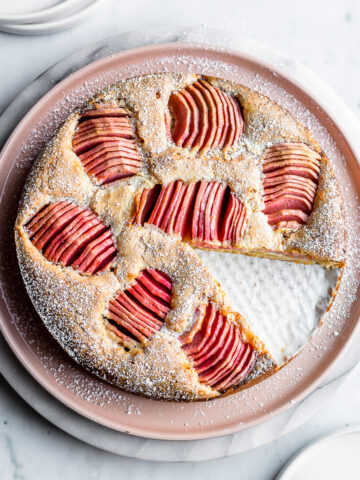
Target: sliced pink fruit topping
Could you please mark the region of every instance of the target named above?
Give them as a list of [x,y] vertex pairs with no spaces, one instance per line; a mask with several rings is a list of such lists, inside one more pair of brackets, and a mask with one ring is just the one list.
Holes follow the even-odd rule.
[[117,253],[112,234],[109,228],[91,211],[67,201],[50,203],[37,212],[26,226],[30,239],[49,261],[78,269],[81,273],[94,274],[106,270],[111,264],[115,258]]
[[[191,235],[191,239],[196,241],[199,237],[199,227],[203,229],[204,215],[204,210],[206,205],[206,201],[209,194],[209,187],[211,186],[209,182],[202,181],[199,186],[196,197],[192,218]],[[202,219],[200,218],[202,214]]]
[[[188,91],[184,89],[182,93],[189,107],[190,111],[190,118],[189,133],[182,146],[185,148],[190,148],[193,146],[196,139],[199,133],[200,125],[199,111],[195,101],[192,95]],[[169,135],[171,137],[171,130]],[[178,145],[177,142],[174,143]]]
[[[45,257],[52,257],[54,262],[59,262],[60,258],[62,254],[69,246],[75,242],[77,238],[81,236],[83,232],[87,231],[90,228],[95,227],[98,223],[97,218],[92,213],[88,211],[84,211],[74,218],[63,231],[63,236],[55,236],[51,242],[48,245],[44,253]],[[66,239],[64,242],[64,237]]]
[[221,314],[218,311],[217,316],[217,321],[216,325],[217,329],[209,335],[208,341],[206,342],[205,346],[199,354],[194,359],[198,373],[204,372],[213,366],[218,359],[218,357],[226,345],[230,335],[230,326],[228,322],[224,322]]
[[131,295],[126,292],[121,292],[118,296],[116,300],[121,306],[122,309],[124,309],[131,314],[148,325],[156,329],[162,326],[162,321],[155,313],[151,312],[145,308],[142,304],[138,303]]
[[137,343],[131,338],[125,334],[120,330],[113,324],[109,322],[108,323],[106,327],[106,328],[113,333],[126,345],[132,346],[133,345]]
[[219,237],[222,243],[227,246],[236,246],[239,242],[244,233],[246,224],[246,212],[245,208],[238,198],[231,192],[229,195],[228,201],[226,205],[226,208]]
[[281,222],[292,222],[294,221],[301,225],[305,223],[308,217],[308,215],[300,210],[281,210],[275,213],[268,214],[268,221],[270,225],[275,226]]
[[184,345],[183,348],[189,356],[195,355],[202,351],[207,341],[209,336],[212,329],[213,324],[216,319],[216,310],[214,304],[209,304],[206,310],[205,316],[203,320],[201,325],[201,329],[196,334],[191,342]]
[[264,172],[264,175],[266,175],[266,178],[276,178],[282,175],[294,175],[300,177],[304,177],[313,180],[313,182],[316,182],[318,178],[318,173],[311,168],[305,167],[306,166],[285,165],[280,162],[276,162],[283,166],[277,169],[270,172]]
[[199,125],[199,133],[195,138],[192,145],[189,145],[190,148],[194,147],[195,148],[200,149],[204,146],[205,140],[209,126],[208,109],[206,102],[201,92],[196,88],[195,84],[193,84],[185,88],[193,99],[198,111]]
[[226,191],[226,187],[220,183],[215,194],[214,200],[212,206],[211,214],[210,219],[210,240],[215,242],[219,241],[220,225],[223,221],[221,217],[223,208]]
[[130,339],[133,342],[139,342],[143,343],[154,335],[163,325],[166,314],[171,309],[172,287],[172,283],[169,277],[163,272],[153,269],[142,271],[130,288],[120,292],[115,298],[110,301],[108,311],[105,315],[108,321],[107,328],[111,325],[116,328],[109,329],[118,336],[120,340],[124,340],[123,336]]
[[313,199],[314,190],[308,189],[306,185],[298,184],[294,182],[285,182],[284,184],[280,184],[276,186],[267,188],[266,193],[264,196],[264,201],[266,202],[274,199],[286,193],[290,193],[294,195],[303,196],[311,203]]
[[139,275],[138,279],[153,295],[158,297],[169,305],[171,302],[171,290],[169,294],[168,288],[164,288],[164,284],[159,282],[148,272],[145,270]]
[[223,95],[226,103],[227,105],[227,111],[229,122],[229,126],[227,130],[227,135],[225,139],[224,146],[230,146],[234,144],[236,140],[236,127],[235,125],[236,121],[234,105],[231,101],[230,97],[227,95]]
[[135,298],[143,304],[150,310],[155,313],[161,318],[165,318],[166,314],[169,312],[170,308],[168,303],[150,292],[148,290],[141,282],[139,282],[129,288],[128,292]]
[[235,98],[233,97],[229,97],[230,101],[231,101],[234,115],[234,138],[233,143],[234,143],[242,136],[244,123],[243,119],[240,105],[239,101]]
[[191,183],[189,184],[184,184],[185,188],[185,191],[181,205],[179,205],[178,210],[177,216],[175,222],[174,232],[180,235],[181,238],[188,236],[190,231],[193,212],[194,203],[198,188],[198,183]]
[[263,211],[266,215],[270,214],[275,213],[281,210],[300,210],[308,214],[311,212],[312,207],[312,203],[304,196],[297,195],[293,195],[289,193],[284,193],[273,199],[267,199],[266,207]]
[[52,209],[50,205],[48,209],[50,211],[36,224],[34,229],[29,228],[29,232],[32,241],[37,248],[41,250],[47,245],[48,241],[60,231],[66,227],[76,215],[80,212],[78,206],[66,202],[65,207],[58,210],[56,208]]
[[74,135],[72,143],[75,152],[79,157],[87,174],[95,179],[98,184],[108,184],[120,179],[126,178],[137,174],[143,166],[143,160],[137,148],[133,126],[129,118],[129,113],[124,109],[114,105],[94,104],[92,109],[85,111],[80,117],[78,128]]
[[139,168],[129,165],[122,165],[122,166],[107,168],[106,172],[102,172],[97,175],[98,178],[101,182],[101,184],[108,184],[120,179],[129,177],[134,175],[138,172]]
[[223,103],[220,97],[220,90],[214,87],[209,83],[204,81],[200,81],[204,88],[208,91],[211,96],[212,101],[214,106],[214,113],[216,116],[216,122],[213,124],[217,126],[214,130],[214,136],[213,141],[211,145],[212,148],[216,148],[220,146],[220,141],[224,127],[225,120],[225,116],[223,107]]
[[[200,209],[200,213],[198,221],[198,234],[196,239],[193,239],[195,243],[206,244],[205,239],[210,236],[210,219],[211,211],[213,200],[215,195],[211,193],[215,193],[218,186],[217,182],[209,182],[206,189],[201,201]],[[212,202],[210,201],[212,196]]]
[[217,87],[214,87],[217,93],[220,100],[222,106],[223,118],[223,124],[221,134],[219,140],[218,146],[221,150],[225,146],[229,131],[231,128],[231,117],[227,100],[227,95]]
[[181,91],[173,93],[170,97],[168,107],[165,115],[166,129],[177,146],[202,150],[210,148],[221,148],[234,145],[242,135],[244,123],[239,102],[236,98],[230,96],[218,88],[213,86],[205,80],[198,80]]
[[[163,223],[163,219],[165,220],[166,215],[169,209],[172,202],[173,193],[175,188],[175,182],[171,182],[166,186],[162,188],[158,199],[148,221],[148,223],[152,224],[160,228]],[[164,230],[166,228],[166,224],[165,226]]]
[[102,266],[105,261],[106,264],[113,260],[116,250],[110,232],[106,231],[96,238],[92,235],[86,236],[87,244],[80,256],[72,263],[73,266],[81,271],[93,274],[97,271],[102,269],[99,267]]
[[135,152],[136,144],[134,140],[125,138],[109,142],[105,144],[101,144],[96,147],[84,153],[79,155],[84,167],[88,167],[89,164],[95,162],[104,155],[111,153],[116,153],[120,150],[121,151],[125,151],[130,154],[131,153],[135,158],[139,154]]
[[170,224],[170,219],[173,218],[177,210],[182,197],[183,189],[183,185],[181,181],[176,181],[169,185],[173,185],[169,192],[169,201],[164,215],[162,219],[160,224],[157,226],[168,233],[172,233],[173,226],[173,222]]
[[214,304],[210,303],[207,307],[199,312],[202,317],[196,321],[191,329],[183,334],[179,337],[183,350],[193,362],[194,367],[198,374],[200,382],[215,388],[220,391],[240,383],[251,370],[255,362],[256,354],[252,346],[242,341],[239,328],[228,321],[226,317],[217,310]]
[[197,89],[204,99],[207,106],[208,128],[204,140],[203,147],[208,148],[212,147],[214,140],[218,128],[217,121],[217,112],[215,103],[211,94],[206,87],[206,82],[202,82],[198,81],[200,82],[195,82],[194,87]]
[[190,242],[196,246],[214,248],[224,247],[229,248],[236,248],[245,232],[246,222],[246,212],[245,208],[238,198],[226,187],[219,182],[208,182],[204,181],[187,184],[178,180],[163,186],[157,185],[151,189],[145,189],[138,198],[134,223],[141,224],[148,223],[156,226],[169,234],[178,234],[181,238]]
[[238,351],[242,348],[243,344],[241,342],[239,331],[232,325],[233,334],[229,343],[227,349],[223,349],[221,353],[215,360],[210,368],[200,374],[199,378],[203,381],[213,385],[217,383],[219,379],[225,375],[227,371],[233,369],[233,362],[236,355]]
[[191,109],[187,101],[182,92],[178,92],[172,94],[169,101],[169,110],[171,114],[174,119],[174,123],[172,131],[173,141],[179,146],[181,146],[188,136],[190,132],[191,116]]
[[204,226],[202,239],[204,243],[210,242],[214,239],[212,233],[211,223],[214,221],[213,217],[213,213],[215,201],[219,188],[224,188],[219,182],[211,182],[210,187],[209,196],[208,194],[206,206],[204,212],[204,218],[203,222]]
[[186,195],[188,190],[188,185],[187,185],[180,181],[177,181],[176,190],[175,189],[174,199],[171,203],[171,208],[169,217],[166,221],[166,225],[165,229],[166,233],[171,234],[177,233],[181,234],[181,229],[177,232],[177,220],[182,211],[182,210],[186,209],[185,203],[186,199]]
[[256,356],[254,351],[248,343],[243,349],[239,350],[237,356],[234,360],[234,364],[233,368],[224,375],[215,386],[216,389],[221,390],[231,387],[232,385],[240,383],[250,372],[254,365],[256,360]]
[[141,194],[139,198],[134,223],[142,225],[143,223],[147,222],[154,208],[161,190],[161,185],[156,185],[150,189],[144,189]]
[[271,146],[266,151],[263,162],[263,172],[264,200],[265,206],[263,213],[267,215],[268,223],[274,228],[280,228],[293,231],[305,223],[312,211],[317,189],[320,170],[321,155],[311,149],[306,145],[297,143],[285,143]]
[[171,291],[172,287],[172,283],[169,277],[164,273],[158,270],[154,269],[150,270],[146,272],[151,275],[154,279],[157,282],[163,285],[167,290]]

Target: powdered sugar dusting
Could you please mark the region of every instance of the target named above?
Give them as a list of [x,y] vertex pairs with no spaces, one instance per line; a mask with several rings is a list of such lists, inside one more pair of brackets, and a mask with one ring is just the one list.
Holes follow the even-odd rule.
[[[354,188],[349,177],[344,183],[349,222],[349,229],[350,251],[349,260],[340,289],[339,295],[324,327],[328,332],[327,337],[317,344],[315,334],[314,343],[311,347],[314,360],[323,355],[332,339],[338,336],[344,327],[345,322],[354,301],[359,273],[356,260],[359,256],[359,247],[356,235],[351,233],[358,231],[358,199],[354,193]],[[312,115],[298,105],[296,101],[280,89],[274,89],[274,85],[260,77],[252,77],[248,83],[239,77],[237,69],[225,66],[216,62],[200,63],[196,66],[196,72],[213,74],[215,70],[219,76],[223,70],[225,77],[236,78],[246,84],[262,91],[278,101],[295,113],[304,124],[308,125],[313,133],[341,176],[347,176],[344,160],[330,136],[321,126]],[[74,107],[82,103],[85,98],[96,89],[101,87],[110,78],[114,82],[114,72],[110,72],[100,79],[83,86],[72,96],[58,104],[56,112],[52,116],[52,122],[47,121],[45,117],[32,134],[31,139],[21,153],[17,165],[17,169],[27,169],[33,155],[37,153],[44,140],[48,139],[52,132],[55,124],[64,119]],[[261,402],[257,401],[257,392],[260,386],[255,386],[251,390],[242,392],[233,397],[226,398],[221,401],[224,406],[224,418],[230,419],[250,409],[253,412],[261,411],[264,407]],[[300,367],[293,375],[293,369],[284,369],[271,379],[271,387],[266,380],[261,387],[269,399],[277,395],[277,389],[285,380],[289,385],[289,391],[296,388],[304,373]],[[211,409],[217,404],[213,402],[196,408],[194,412],[203,419],[198,422],[203,427],[211,421]],[[169,69],[168,63],[174,65],[174,58],[170,57],[160,62],[148,62],[141,71],[151,68],[152,71]],[[83,386],[77,381],[65,380],[58,375],[58,381],[65,382],[68,389],[72,390],[78,395]],[[34,331],[31,327],[31,322],[25,327],[20,315],[14,319],[24,336]],[[97,389],[90,387],[85,397],[90,403],[96,403]],[[174,68],[179,69],[181,65],[187,67],[186,57],[180,57]],[[130,69],[115,74],[123,76],[135,74],[138,68]],[[39,358],[42,363],[47,364],[49,359],[46,355],[42,356],[39,348]],[[134,412],[133,403],[128,402],[127,406],[128,414]],[[176,411],[181,412],[184,407],[178,405],[173,412],[176,419]],[[17,307],[14,303],[11,310],[16,311]],[[64,366],[68,361],[64,356]],[[189,69],[195,68],[195,63]],[[2,271],[2,277],[5,272],[7,269]],[[113,398],[108,399],[112,404]],[[94,380],[96,385],[99,380]],[[99,384],[104,388],[105,384]],[[58,349],[55,354],[59,354]]]

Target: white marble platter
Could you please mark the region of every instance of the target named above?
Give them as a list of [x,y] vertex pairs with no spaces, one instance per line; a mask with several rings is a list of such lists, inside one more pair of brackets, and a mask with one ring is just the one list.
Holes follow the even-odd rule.
[[[318,409],[328,396],[341,382],[358,358],[359,353],[350,349],[329,378],[305,400],[270,421],[237,434],[219,438],[199,441],[173,442],[143,439],[116,432],[88,421],[60,404],[39,386],[19,365],[1,338],[1,372],[26,401],[30,403],[37,411],[64,430],[87,442],[112,452],[144,459],[160,460],[189,461],[210,459],[238,453],[266,442],[299,425]],[[0,120],[1,140],[6,138],[16,123],[33,104],[40,97],[51,87],[71,72],[92,61],[117,51],[152,42],[184,41],[203,42],[209,38],[209,33],[205,34],[197,30],[187,31],[180,29],[176,31],[155,31],[121,35],[99,43],[64,60],[46,72],[24,91],[4,113]],[[288,74],[292,74],[318,98],[331,100],[331,107],[338,120],[341,116],[341,128],[352,138],[358,138],[359,126],[353,116],[336,96],[307,70],[291,62],[270,50],[249,40],[243,40],[236,45],[243,52],[254,55],[281,68]],[[223,43],[223,38],[212,32],[211,37],[214,44]],[[360,153],[360,144],[353,145],[352,149]]]

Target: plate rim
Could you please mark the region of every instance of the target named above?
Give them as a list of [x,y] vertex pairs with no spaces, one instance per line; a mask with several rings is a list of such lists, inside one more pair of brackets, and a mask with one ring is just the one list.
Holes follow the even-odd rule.
[[288,475],[292,475],[294,473],[293,469],[297,467],[298,462],[300,462],[314,450],[325,445],[328,442],[341,437],[351,434],[356,433],[360,433],[360,423],[349,425],[332,430],[331,431],[316,438],[296,452],[284,465],[276,476],[274,480],[291,480],[292,476],[288,477]]
[[[263,422],[287,409],[291,406],[285,401],[271,412],[266,413],[246,423],[246,427],[240,429],[240,425],[222,428],[214,432],[185,433],[170,437],[163,434],[150,434],[142,429],[134,427],[131,431],[117,427],[104,421],[96,415],[87,414],[85,410],[72,402],[65,399],[52,386],[47,384],[40,373],[34,370],[18,349],[16,342],[10,335],[5,326],[1,311],[0,329],[12,351],[21,363],[43,388],[68,407],[85,417],[112,429],[142,437],[169,440],[190,440],[212,438],[225,435],[249,428]],[[209,50],[224,54],[224,48],[220,47],[212,47],[184,42],[167,42],[158,44],[141,46],[121,51],[94,61],[65,77],[37,101],[25,115],[12,132],[5,144],[0,154],[1,161],[13,139],[22,128],[24,124],[45,101],[58,90],[75,75],[94,69],[98,65],[111,59],[129,55],[133,55],[140,51],[150,52],[159,49],[169,48],[178,50],[183,48]],[[342,357],[359,327],[360,323],[357,319],[343,342],[339,351],[313,380],[300,392],[292,397],[297,402],[306,397],[323,379]],[[226,53],[231,56],[235,56],[242,59],[247,59],[275,72],[286,80],[294,85],[308,96],[314,100],[314,94],[307,88],[290,75],[271,64],[253,55],[232,49],[225,49]],[[343,136],[357,162],[357,166],[359,169],[359,159],[352,146],[352,142],[339,126],[337,122],[333,120],[333,116],[319,100],[315,97],[316,102],[333,121],[336,127]],[[6,184],[10,172],[10,168],[5,178],[1,180],[1,201],[3,194],[3,188]],[[5,302],[1,298],[1,310],[5,307],[5,312],[10,315]],[[0,162],[0,169],[4,168]]]

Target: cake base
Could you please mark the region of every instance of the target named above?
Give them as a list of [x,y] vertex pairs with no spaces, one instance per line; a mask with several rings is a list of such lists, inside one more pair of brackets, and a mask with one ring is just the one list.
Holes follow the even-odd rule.
[[[326,385],[317,390],[300,403],[267,422],[233,435],[201,441],[178,441],[167,442],[156,440],[147,440],[127,435],[90,422],[62,405],[46,392],[23,370],[23,376],[46,396],[31,399],[32,391],[30,387],[17,387],[25,399],[29,399],[38,410],[61,428],[85,441],[98,442],[97,446],[120,454],[155,460],[178,460],[187,461],[204,460],[238,453],[271,440],[299,425],[315,412],[342,383],[343,375],[357,361],[358,355],[345,356],[332,375],[327,377]],[[126,48],[150,41],[179,39],[185,40],[194,38],[194,30],[182,37],[184,30],[173,33],[166,31],[156,31],[152,35],[143,32],[117,37],[107,43],[101,42],[81,53],[73,55],[38,79],[31,88],[24,92],[24,96],[20,95],[0,121],[0,125],[5,128],[5,136],[19,119],[16,114],[20,116],[55,83],[72,71],[97,58],[120,50],[122,45]],[[286,67],[289,73],[296,70],[298,78],[303,79],[303,83],[320,98],[328,103],[339,118],[339,112],[343,113],[341,120],[343,131],[354,139],[360,138],[358,124],[352,115],[337,97],[320,81],[304,68],[296,66],[280,55],[270,52],[268,48],[246,40],[241,43],[242,51],[277,64],[281,61]],[[8,361],[8,372],[3,368],[4,375],[15,384],[14,369],[20,370],[15,364]],[[54,403],[54,411],[62,410],[67,413],[61,419],[47,412],[43,407]],[[360,155],[360,144],[352,149]],[[219,36],[209,33],[214,38],[219,44]],[[96,436],[93,429],[104,432]],[[30,95],[33,87],[34,97]],[[77,417],[79,421],[72,420]]]

